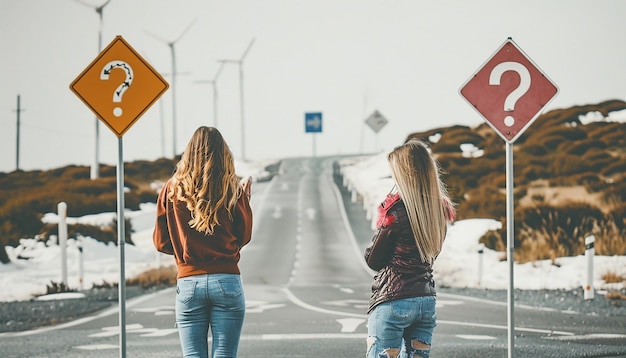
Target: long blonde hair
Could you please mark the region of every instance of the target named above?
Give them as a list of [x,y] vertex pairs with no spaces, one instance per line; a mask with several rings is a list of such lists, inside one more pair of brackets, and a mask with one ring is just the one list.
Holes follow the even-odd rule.
[[190,210],[191,214],[190,226],[200,232],[207,234],[213,234],[215,228],[219,223],[218,212],[223,208],[227,210],[231,219],[232,217],[231,209],[236,205],[240,192],[239,180],[235,173],[234,161],[231,151],[217,128],[202,126],[197,129],[192,136],[185,150],[176,166],[176,170],[172,178],[171,189],[168,196],[169,201],[179,200],[186,203],[186,207]]
[[388,159],[393,177],[405,206],[419,253],[424,261],[432,264],[440,252],[444,241],[447,230],[448,210],[452,210],[452,203],[449,197],[445,186],[440,177],[440,169],[428,146],[420,140],[412,139],[402,145],[397,147],[388,155]]

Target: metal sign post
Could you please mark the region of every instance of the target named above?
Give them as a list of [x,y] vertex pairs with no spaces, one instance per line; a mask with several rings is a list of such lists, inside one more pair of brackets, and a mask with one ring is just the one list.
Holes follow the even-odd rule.
[[125,256],[124,179],[123,154],[123,135],[148,109],[168,89],[169,85],[121,36],[117,36],[70,85],[70,89],[118,136],[117,191],[117,226],[120,272],[118,290],[120,334],[119,338],[120,348],[120,357],[126,358],[126,321]]
[[315,133],[322,133],[322,112],[306,112],[305,115],[305,133],[313,133],[312,140],[312,154],[314,158],[316,155],[316,150]]
[[378,134],[382,128],[388,124],[388,120],[376,109],[364,122],[374,131],[375,135],[375,147],[374,149],[376,153],[378,149],[377,141],[378,143]]
[[478,112],[485,120],[502,138],[506,143],[506,186],[507,258],[509,274],[509,281],[507,297],[508,313],[508,358],[514,357],[514,216],[513,143],[530,125],[536,119],[540,112],[558,94],[558,88],[521,50],[509,37],[500,48],[492,56],[460,89],[460,93]]

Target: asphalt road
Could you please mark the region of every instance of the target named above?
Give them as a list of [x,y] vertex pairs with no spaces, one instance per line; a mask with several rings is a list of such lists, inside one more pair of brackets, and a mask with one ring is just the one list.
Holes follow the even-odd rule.
[[[246,297],[247,311],[239,352],[239,357],[365,357],[366,323],[366,310],[372,278],[362,259],[362,249],[371,238],[371,231],[356,207],[344,209],[341,191],[334,185],[332,158],[285,159],[278,175],[266,183],[254,183],[252,203],[255,219],[252,243],[242,251],[241,267]],[[512,350],[515,357],[609,357],[626,356],[626,347],[623,317],[604,317],[528,307],[516,307],[515,345]],[[504,302],[444,293],[438,295],[438,323],[431,353],[433,357],[506,357],[509,351],[507,344],[507,308]],[[65,324],[32,331],[0,334],[0,357],[121,357],[118,310],[113,308],[95,315]],[[174,323],[174,288],[131,299],[127,303],[125,352],[127,357],[181,357],[178,336]]]

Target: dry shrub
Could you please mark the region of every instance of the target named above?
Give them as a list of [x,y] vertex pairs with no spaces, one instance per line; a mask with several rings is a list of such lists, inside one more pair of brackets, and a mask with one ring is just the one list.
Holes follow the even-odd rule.
[[46,286],[46,294],[66,293],[67,292],[76,292],[76,290],[72,289],[69,288],[65,283],[61,282],[56,282],[52,281],[49,283],[51,284]]
[[620,282],[626,281],[626,277],[611,271],[609,271],[604,274],[603,274],[601,278],[607,283],[622,283]]
[[619,291],[610,291],[606,293],[605,297],[610,300],[616,300],[614,301],[621,300],[626,300],[626,294],[623,293]]
[[617,255],[622,256],[626,255],[626,229],[620,229],[616,223],[614,217],[609,217],[609,218],[595,227],[594,231],[594,235],[596,239],[594,245],[594,250],[596,255],[609,256]]
[[119,286],[117,282],[109,283],[111,282],[105,281],[103,279],[102,283],[98,284],[95,284],[95,282],[92,286],[92,289],[109,289],[116,288]]
[[168,286],[172,286],[176,285],[176,278],[177,272],[175,266],[167,266],[146,271],[139,275],[131,279],[127,279],[127,285],[132,286],[139,286],[143,288],[148,288]]
[[537,232],[534,232],[535,236],[532,240],[523,240],[519,246],[515,248],[514,257],[515,261],[519,263],[533,262],[543,260],[550,259],[554,265],[556,263],[556,259],[560,256],[562,256],[562,249],[548,243],[548,239],[549,235],[543,235]]
[[585,251],[584,238],[593,232],[596,223],[603,220],[604,216],[600,210],[587,204],[581,203],[577,203],[564,207],[556,207],[542,204],[532,208],[525,208],[519,211],[520,223],[516,232],[516,244],[519,248],[516,252],[516,259],[526,258],[551,259],[554,264],[557,257],[581,255]]

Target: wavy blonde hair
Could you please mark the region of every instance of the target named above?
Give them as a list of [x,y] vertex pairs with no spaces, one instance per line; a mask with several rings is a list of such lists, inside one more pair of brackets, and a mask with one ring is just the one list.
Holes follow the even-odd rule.
[[423,141],[412,139],[404,144],[395,148],[388,156],[391,172],[399,193],[405,205],[412,230],[419,253],[424,261],[432,264],[440,252],[447,232],[447,213],[451,208],[452,202],[449,197],[445,186],[440,177],[440,168],[436,160],[431,154],[429,147]]
[[231,151],[217,128],[202,126],[197,129],[192,136],[185,150],[176,166],[176,170],[172,178],[171,189],[167,198],[171,201],[178,200],[186,203],[186,207],[190,210],[192,218],[189,222],[190,227],[205,234],[213,234],[215,227],[219,225],[218,211],[225,208],[232,220],[232,215],[231,211],[236,204],[241,191],[238,178],[235,173],[234,161]]

